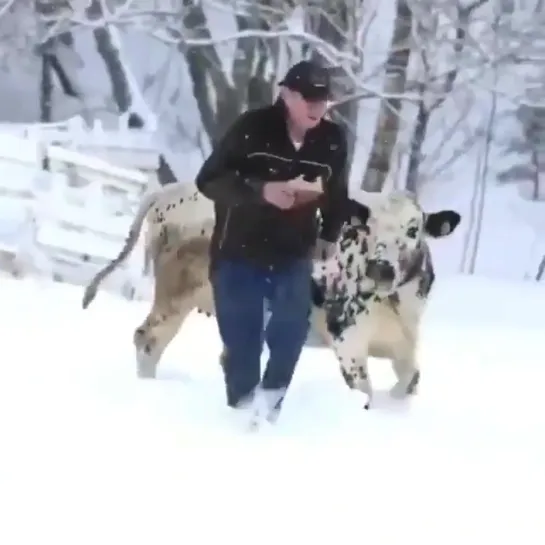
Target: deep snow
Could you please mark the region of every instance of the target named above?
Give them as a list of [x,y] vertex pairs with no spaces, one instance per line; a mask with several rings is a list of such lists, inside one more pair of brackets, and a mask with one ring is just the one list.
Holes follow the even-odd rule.
[[[3,277],[0,281],[2,348],[0,392],[0,543],[6,545],[54,543],[70,545],[216,543],[223,540],[239,543],[315,541],[383,545],[407,543],[475,544],[507,542],[527,544],[544,542],[543,493],[545,481],[545,417],[543,344],[545,323],[545,290],[534,284],[510,283],[475,277],[441,278],[426,315],[420,356],[423,373],[420,395],[407,404],[391,401],[384,393],[372,411],[363,411],[360,398],[345,388],[332,355],[325,349],[307,348],[277,427],[251,436],[236,429],[224,408],[221,376],[217,362],[219,346],[215,320],[194,314],[165,354],[157,381],[137,381],[131,342],[132,330],[146,314],[146,303],[129,303],[103,292],[88,311],[79,310],[82,289],[40,280],[19,281]],[[387,389],[394,378],[385,362],[377,361],[370,366],[376,388]]]

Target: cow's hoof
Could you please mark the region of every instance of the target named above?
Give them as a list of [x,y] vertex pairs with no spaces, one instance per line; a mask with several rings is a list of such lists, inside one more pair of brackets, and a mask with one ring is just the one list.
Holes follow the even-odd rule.
[[397,399],[402,399],[407,396],[407,383],[404,381],[399,381],[390,389],[389,393],[392,398]]
[[420,380],[420,370],[416,370],[413,375],[411,380],[407,388],[407,394],[410,395],[415,395],[419,392],[418,391]]
[[410,377],[402,378],[390,389],[390,395],[395,399],[401,400],[407,397],[407,396],[415,394],[417,391],[420,378],[420,373],[417,369]]
[[151,360],[149,356],[145,354],[137,354],[137,377],[140,379],[156,379],[156,371],[157,367],[155,362]]

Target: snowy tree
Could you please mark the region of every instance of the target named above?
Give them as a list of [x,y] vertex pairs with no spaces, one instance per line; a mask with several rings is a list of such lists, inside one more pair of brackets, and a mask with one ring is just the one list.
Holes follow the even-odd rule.
[[[536,2],[530,18],[517,2],[503,1],[503,16],[493,31],[489,0],[396,0],[391,23],[390,46],[383,65],[377,67],[383,82],[374,88],[361,78],[366,53],[374,44],[366,44],[365,33],[380,2],[351,0],[336,3],[323,0],[262,0],[256,3],[245,0],[19,0],[13,2],[0,0],[0,14],[17,11],[18,31],[9,36],[20,49],[42,57],[43,120],[48,119],[48,88],[58,86],[65,94],[81,101],[83,113],[93,114],[78,86],[78,79],[70,66],[74,37],[82,31],[91,35],[110,80],[113,113],[129,115],[133,127],[147,124],[136,103],[148,86],[157,82],[159,70],[146,76],[142,90],[135,82],[124,53],[119,31],[142,33],[166,45],[178,59],[184,59],[203,129],[189,138],[202,149],[215,142],[243,110],[273,101],[277,81],[291,63],[306,57],[316,58],[332,69],[337,100],[330,113],[349,128],[351,149],[355,147],[360,99],[379,98],[377,121],[370,129],[369,155],[360,185],[369,192],[383,189],[386,178],[393,175],[401,157],[405,168],[398,183],[416,191],[422,176],[433,179],[444,165],[438,161],[444,142],[456,133],[465,135],[463,143],[448,160],[457,161],[483,134],[467,125],[475,94],[486,92],[490,71],[502,64],[505,73],[516,62],[533,62],[545,58],[543,22]],[[447,101],[459,118],[430,136],[433,118]],[[165,99],[172,107],[176,131],[184,133],[184,110],[180,106],[180,89],[174,88]],[[16,27],[0,16],[0,34]],[[519,91],[509,89],[505,94],[515,102],[523,100]],[[524,100],[529,103],[534,99],[526,92]],[[218,13],[226,24],[217,25]]]
[[[313,0],[302,4],[287,0],[264,0],[258,3],[202,0],[184,0],[169,7],[164,2],[159,9],[138,11],[135,7],[115,18],[118,24],[137,29],[173,47],[185,58],[203,126],[209,141],[213,144],[243,110],[269,103],[273,100],[277,82],[289,65],[304,57],[319,58],[324,65],[333,69],[337,89],[344,88],[361,90],[356,75],[362,59],[361,51],[356,41],[361,35],[358,22],[362,9],[362,0],[354,0],[334,6],[330,3]],[[224,16],[231,14],[233,24],[222,36],[211,24],[210,16],[222,11]],[[357,105],[347,104],[339,106],[333,114],[356,122]]]
[[505,153],[512,161],[509,167],[500,172],[497,177],[499,183],[518,183],[520,195],[529,200],[541,200],[545,198],[542,181],[542,177],[545,170],[545,45],[545,2],[530,2],[526,9],[512,12],[512,16],[503,18],[501,22],[501,39],[511,45],[510,78],[516,77],[517,85],[507,89],[515,104],[514,117],[520,130],[506,139],[499,139],[504,148]]
[[56,22],[64,17],[67,12],[71,13],[73,8],[66,2],[60,1],[37,0],[33,1],[33,18],[36,22],[33,51],[39,56],[41,65],[40,76],[40,121],[46,123],[52,121],[53,96],[56,81],[65,95],[76,99],[81,97],[74,80],[65,69],[61,60],[64,51],[73,47],[73,37],[70,31],[50,32],[56,26]]
[[[467,120],[478,96],[494,93],[516,105],[522,103],[537,104],[544,95],[542,89],[532,94],[514,85],[507,85],[503,88],[493,88],[492,83],[498,75],[511,83],[518,63],[542,64],[545,59],[545,14],[540,3],[524,8],[512,2],[497,3],[486,0],[460,0],[456,2],[445,2],[438,0],[403,0],[398,2],[392,34],[390,54],[384,67],[385,80],[378,120],[367,169],[362,182],[362,188],[368,191],[381,191],[398,155],[406,155],[407,167],[403,177],[406,188],[416,191],[424,169],[425,178],[434,179],[444,168],[460,158],[484,136],[488,122],[483,118],[481,127],[471,127]],[[430,118],[439,112],[445,101],[449,101],[449,109],[460,113],[450,126],[441,127],[441,133],[429,138]],[[463,133],[462,143],[445,163],[438,160],[445,142],[455,134]],[[432,150],[424,152],[424,144],[433,141]],[[544,73],[539,81],[545,81]],[[405,137],[409,129],[410,137]]]
[[400,126],[400,111],[407,78],[407,70],[410,57],[413,22],[412,10],[407,0],[398,0],[389,52],[384,69],[385,73],[384,96],[380,105],[377,124],[365,174],[362,183],[362,189],[369,191],[381,191],[389,171],[393,152],[396,144]]
[[[414,129],[410,143],[408,157],[408,164],[405,183],[407,189],[416,193],[418,189],[419,171],[421,163],[425,158],[422,151],[427,135],[431,116],[456,89],[457,79],[460,73],[466,75],[468,64],[468,55],[464,55],[468,44],[468,32],[472,16],[489,0],[475,0],[474,2],[464,5],[460,3],[449,7],[446,11],[433,10],[432,2],[419,2],[414,36],[417,43],[413,54],[417,57],[419,73],[411,85],[415,86],[419,99],[417,103]],[[461,114],[453,129],[458,130],[468,111],[462,108]],[[473,144],[478,133],[465,139],[463,151]],[[447,25],[442,24],[446,15],[450,15],[451,24]],[[444,68],[445,47],[448,65]],[[447,137],[453,131],[445,131],[443,138]],[[440,150],[444,140],[435,149]]]
[[542,188],[541,180],[545,172],[545,106],[534,106],[522,104],[518,107],[515,115],[521,126],[521,132],[507,142],[506,153],[510,155],[515,155],[514,160],[510,167],[499,173],[497,178],[500,183],[520,183],[523,197],[533,200],[540,200],[545,198],[545,193]]
[[[489,0],[446,2],[434,0],[414,0],[398,3],[389,57],[385,66],[385,83],[379,118],[369,162],[361,187],[369,191],[381,191],[398,155],[405,156],[406,169],[397,185],[402,185],[411,191],[417,191],[422,166],[425,162],[427,178],[435,178],[444,168],[464,155],[482,135],[481,131],[469,127],[466,122],[468,113],[475,103],[474,94],[481,91],[479,84],[490,73],[496,62],[504,62],[501,58],[493,58],[485,52],[486,46],[479,41],[481,27],[490,24],[490,14],[486,9]],[[434,144],[429,152],[424,153],[424,145],[428,140],[431,117],[448,101],[458,113],[457,119],[448,126],[441,126],[441,134],[434,135]],[[444,144],[454,133],[464,133],[462,142],[445,164],[437,163]]]
[[[304,4],[305,20],[304,30],[310,35],[314,35],[341,52],[353,54],[354,60],[351,73],[352,77],[340,66],[332,67],[333,91],[334,96],[339,97],[339,101],[331,110],[333,119],[342,123],[347,129],[350,164],[353,156],[357,138],[357,131],[359,104],[358,100],[342,100],[351,96],[358,91],[357,84],[353,76],[357,76],[363,63],[363,49],[359,45],[364,37],[366,15],[369,19],[370,11],[366,13],[364,3],[357,0],[334,3],[327,0],[309,0]],[[322,62],[327,61],[316,44],[306,43],[303,47],[303,55]]]

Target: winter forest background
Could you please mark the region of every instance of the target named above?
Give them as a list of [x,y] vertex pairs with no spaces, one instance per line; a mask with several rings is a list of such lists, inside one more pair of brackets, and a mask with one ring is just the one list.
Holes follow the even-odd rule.
[[162,155],[163,179],[191,180],[213,143],[242,110],[271,102],[277,92],[277,83],[291,63],[313,56],[332,68],[337,101],[330,111],[349,128],[351,155],[351,186],[355,195],[403,186],[417,192],[428,209],[451,207],[463,213],[463,224],[450,239],[433,244],[439,270],[516,279],[541,280],[545,250],[545,187],[542,180],[545,164],[545,0],[258,0],[0,0],[0,123],[56,122],[80,114],[88,124],[97,119],[113,126],[120,115],[129,113],[132,126],[153,127]]

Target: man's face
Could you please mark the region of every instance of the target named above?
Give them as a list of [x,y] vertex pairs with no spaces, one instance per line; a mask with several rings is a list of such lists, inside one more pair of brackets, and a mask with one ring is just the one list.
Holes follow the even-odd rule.
[[327,99],[323,98],[317,99],[305,99],[301,93],[288,89],[284,89],[283,98],[287,108],[290,117],[293,123],[302,130],[308,130],[317,126],[327,111]]

